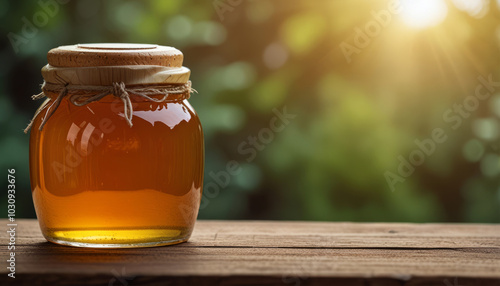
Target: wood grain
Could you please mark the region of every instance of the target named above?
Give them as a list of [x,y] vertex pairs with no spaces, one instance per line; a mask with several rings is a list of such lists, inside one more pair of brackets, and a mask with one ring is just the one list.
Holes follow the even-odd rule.
[[[14,282],[24,285],[257,285],[432,285],[452,286],[473,285],[500,285],[500,226],[479,224],[415,224],[302,222],[198,221],[190,242],[174,246],[137,249],[89,249],[60,246],[46,242],[42,236],[35,220],[19,220],[16,236],[17,277]],[[7,236],[5,231],[0,234],[2,247],[2,258],[7,257]],[[1,267],[0,285],[15,280],[6,277],[7,268]],[[0,220],[3,225],[7,224],[6,220]]]
[[155,45],[127,44],[86,44],[81,45],[73,45],[61,46],[50,50],[47,55],[48,62],[51,66],[58,67],[89,67],[110,66],[133,65],[154,65],[170,67],[181,67],[183,62],[183,55],[181,51],[172,47]]

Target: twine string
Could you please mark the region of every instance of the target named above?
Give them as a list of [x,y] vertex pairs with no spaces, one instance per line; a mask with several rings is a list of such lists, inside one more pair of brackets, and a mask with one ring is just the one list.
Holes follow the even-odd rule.
[[[130,127],[132,127],[133,108],[131,98],[131,94],[142,98],[149,101],[158,102],[168,102],[170,94],[182,94],[187,92],[187,97],[182,99],[188,99],[190,94],[197,91],[191,87],[191,83],[189,80],[187,83],[174,85],[175,84],[149,86],[145,87],[126,87],[125,83],[121,82],[116,82],[109,86],[89,86],[81,85],[55,84],[44,82],[42,86],[42,92],[32,96],[32,100],[36,100],[47,97],[45,93],[49,91],[55,92],[59,92],[57,98],[51,103],[47,109],[40,125],[39,130],[41,131],[48,120],[59,106],[63,98],[67,96],[70,90],[77,90],[82,92],[72,94],[69,98],[70,102],[76,106],[83,106],[100,100],[110,94],[118,98],[123,102],[125,119]],[[28,125],[24,130],[26,134],[32,126],[37,116],[41,113],[45,106],[50,102],[48,98],[39,108]],[[163,97],[159,98],[153,97],[163,93]],[[98,92],[97,94],[89,95],[87,94]]]
[[[61,92],[54,102],[48,107],[44,117],[43,117],[39,130],[42,130],[44,125],[47,121],[53,114],[57,108],[58,108],[63,97],[67,95],[68,89],[67,91],[66,85],[62,90]],[[34,117],[31,121],[29,126],[24,131],[26,134],[30,126],[31,125],[32,125],[35,118]]]

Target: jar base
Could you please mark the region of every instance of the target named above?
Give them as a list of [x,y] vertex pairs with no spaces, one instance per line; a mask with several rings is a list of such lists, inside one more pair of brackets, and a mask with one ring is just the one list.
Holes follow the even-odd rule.
[[135,248],[163,246],[177,244],[187,241],[190,236],[190,232],[174,229],[149,229],[123,230],[54,230],[48,231],[43,235],[47,241],[57,244],[76,247],[91,248]]

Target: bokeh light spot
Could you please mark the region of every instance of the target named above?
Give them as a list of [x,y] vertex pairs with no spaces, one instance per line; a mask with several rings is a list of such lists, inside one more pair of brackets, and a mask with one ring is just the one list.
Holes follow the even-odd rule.
[[224,75],[223,82],[226,88],[238,90],[236,89],[242,89],[247,87],[254,81],[256,73],[252,65],[244,62],[236,62],[226,67],[223,73]]
[[496,93],[492,98],[490,102],[490,106],[493,113],[499,117],[500,117],[500,93]]
[[400,14],[401,19],[405,23],[410,27],[420,29],[435,26],[441,23],[445,18],[447,14],[448,10],[446,3],[442,0],[401,0],[402,10]]
[[142,7],[140,3],[136,2],[126,2],[122,5],[118,6],[117,5],[115,13],[113,13],[115,20],[118,24],[118,27],[122,27],[129,28],[136,26],[142,17]]
[[192,25],[191,21],[188,17],[181,15],[177,15],[179,16],[175,16],[168,22],[167,27],[167,35],[173,39],[180,40],[184,40],[190,36],[192,29]]
[[226,39],[226,33],[227,35],[226,29],[224,26],[219,23],[213,22],[202,22],[202,37],[205,43],[214,46],[222,44]]
[[325,19],[316,13],[309,13],[305,14],[300,14],[292,17],[286,21],[282,27],[282,38],[292,52],[299,54],[305,53],[309,51],[314,47],[315,47],[324,34],[326,27]]
[[466,160],[470,162],[478,162],[484,154],[485,149],[483,144],[479,141],[477,139],[473,139],[471,140],[470,140],[464,145],[463,150],[463,154]]
[[484,119],[478,119],[473,122],[473,126],[472,126],[474,134],[480,138],[484,140],[491,141],[497,139],[499,134],[498,128],[499,128],[498,120],[494,118],[486,118]]
[[494,154],[490,153],[492,154],[487,154],[481,161],[481,171],[485,176],[490,177],[494,177],[500,174],[500,158],[498,155]]
[[490,1],[488,0],[452,0],[452,1],[456,7],[460,10],[467,12],[470,16],[472,16],[476,18],[481,18],[485,16],[489,10]]
[[272,1],[249,1],[247,5],[246,14],[248,19],[255,24],[261,23],[264,22],[269,19],[273,15],[274,11],[274,5]]
[[288,52],[283,45],[282,45],[278,43],[272,43],[265,48],[263,55],[263,60],[266,66],[271,69],[275,69],[279,68],[284,65],[288,58]]
[[241,173],[235,177],[235,181],[237,185],[241,188],[245,190],[250,190],[248,191],[254,190],[258,187],[261,181],[262,175],[260,168],[254,165],[250,164],[244,164],[239,167],[243,169],[242,170]]

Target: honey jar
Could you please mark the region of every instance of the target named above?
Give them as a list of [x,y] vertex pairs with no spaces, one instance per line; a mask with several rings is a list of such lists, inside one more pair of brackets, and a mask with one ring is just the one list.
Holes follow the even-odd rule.
[[141,44],[82,44],[55,48],[48,52],[48,64],[42,70],[43,81],[42,92],[33,99],[46,98],[28,127],[30,131],[30,175],[33,200],[41,230],[47,241],[71,246],[105,248],[142,247],[166,245],[187,241],[193,230],[201,199],[204,161],[204,149],[202,128],[198,116],[187,100],[192,92],[189,69],[182,66],[183,54],[173,47]]

